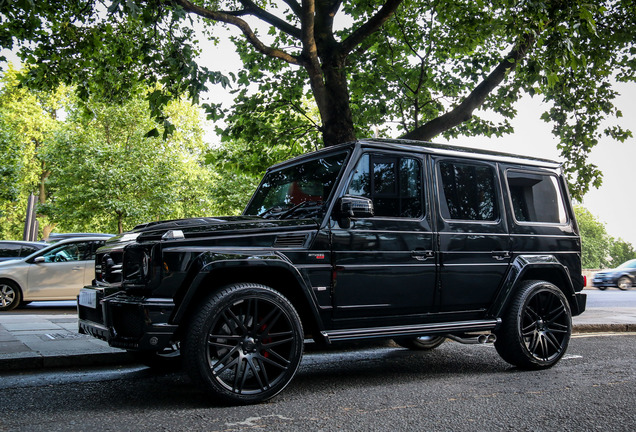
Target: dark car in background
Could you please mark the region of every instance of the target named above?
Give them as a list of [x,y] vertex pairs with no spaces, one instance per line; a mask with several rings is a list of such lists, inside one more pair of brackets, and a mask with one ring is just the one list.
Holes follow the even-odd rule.
[[4,261],[23,258],[35,252],[48,246],[48,244],[43,242],[37,242],[10,240],[0,241],[0,261]]
[[609,287],[616,287],[622,290],[628,290],[633,286],[636,279],[636,259],[633,259],[624,263],[613,269],[601,271],[595,274],[592,282],[593,286],[601,290],[605,290]]

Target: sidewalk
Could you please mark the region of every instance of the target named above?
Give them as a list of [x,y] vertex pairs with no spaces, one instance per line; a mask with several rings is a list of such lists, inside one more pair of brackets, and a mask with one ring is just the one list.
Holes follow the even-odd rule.
[[[75,314],[52,315],[20,315],[0,313],[0,372],[61,367],[72,367],[106,365],[120,365],[133,362],[125,351],[109,347],[106,343],[89,336],[77,334],[77,318]],[[573,317],[574,333],[613,332],[636,332],[636,308],[591,308],[579,317]]]

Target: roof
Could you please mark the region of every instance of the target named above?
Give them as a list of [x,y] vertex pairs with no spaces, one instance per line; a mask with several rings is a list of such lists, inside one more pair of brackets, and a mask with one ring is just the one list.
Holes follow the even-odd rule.
[[326,154],[359,145],[369,148],[373,148],[416,152],[439,155],[461,157],[469,157],[484,160],[506,163],[530,165],[554,169],[560,168],[561,163],[552,160],[489,150],[432,143],[421,141],[398,139],[361,139],[357,141],[337,145],[324,148],[320,150],[302,155],[280,163],[269,168],[276,169],[288,165],[294,164],[300,160],[314,157],[321,154]]

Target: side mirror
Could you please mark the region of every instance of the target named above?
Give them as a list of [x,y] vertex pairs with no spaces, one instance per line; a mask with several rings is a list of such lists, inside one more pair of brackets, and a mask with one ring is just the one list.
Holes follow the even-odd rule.
[[36,257],[33,261],[35,263],[43,263],[47,260],[42,256],[40,256]]
[[339,211],[341,216],[349,218],[353,217],[362,218],[374,217],[374,208],[372,200],[366,197],[346,195],[339,199]]

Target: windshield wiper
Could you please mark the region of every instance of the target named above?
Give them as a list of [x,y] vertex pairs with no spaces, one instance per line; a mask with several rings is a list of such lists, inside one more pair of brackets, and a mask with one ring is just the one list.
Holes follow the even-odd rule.
[[304,210],[310,214],[314,211],[320,209],[324,206],[322,201],[312,201],[308,200],[300,203],[292,207],[280,215],[277,219],[284,219],[296,213],[300,210]]
[[259,217],[268,218],[277,216],[282,213],[286,213],[285,209],[279,205],[275,205],[258,214]]

